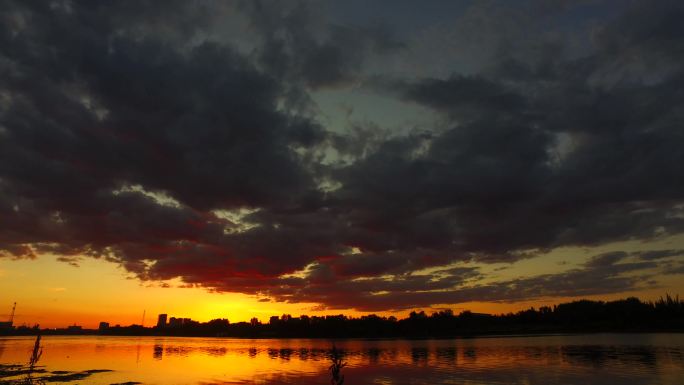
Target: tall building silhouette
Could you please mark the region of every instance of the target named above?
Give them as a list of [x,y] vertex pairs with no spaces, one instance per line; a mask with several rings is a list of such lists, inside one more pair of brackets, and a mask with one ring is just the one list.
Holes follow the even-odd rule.
[[157,328],[165,328],[167,325],[167,314],[160,314],[158,315]]

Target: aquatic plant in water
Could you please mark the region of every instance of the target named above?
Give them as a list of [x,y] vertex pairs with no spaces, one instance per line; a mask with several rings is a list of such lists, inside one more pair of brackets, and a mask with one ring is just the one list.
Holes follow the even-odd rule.
[[43,351],[41,344],[41,335],[37,335],[32,352],[29,362],[29,372],[28,376],[30,377],[42,355]]
[[331,373],[331,379],[330,381],[331,385],[343,385],[344,381],[344,375],[341,374],[341,369],[346,366],[346,362],[343,362],[342,352],[336,348],[334,344],[333,345],[330,356],[332,363],[328,369]]
[[[0,364],[0,385],[43,385],[47,383],[59,382],[60,383],[82,380],[96,373],[110,372],[112,370],[104,369],[92,369],[79,372],[73,372],[57,370],[49,372],[44,369],[38,367],[38,362],[42,356],[43,350],[41,343],[41,337],[39,334],[36,338],[27,366],[17,364],[9,365]],[[139,384],[139,382],[127,382],[123,385],[128,385]],[[40,373],[43,375],[38,377],[33,377],[34,373]],[[23,378],[7,379],[3,378],[19,377],[25,375]]]

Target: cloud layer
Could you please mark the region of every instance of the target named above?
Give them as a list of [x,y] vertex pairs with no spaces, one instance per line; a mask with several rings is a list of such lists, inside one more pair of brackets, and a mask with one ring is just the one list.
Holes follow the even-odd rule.
[[[454,60],[448,75],[398,68],[378,71],[377,63],[415,59],[424,46],[415,44],[435,32],[402,31],[402,25],[342,25],[319,4],[267,2],[167,2],[96,4],[81,1],[45,2],[8,1],[1,5],[0,39],[0,256],[29,259],[50,252],[75,265],[79,256],[104,258],[120,264],[143,280],[177,279],[214,290],[239,292],[294,302],[313,302],[325,307],[382,310],[479,300],[512,301],[551,296],[604,294],[657,286],[656,272],[681,273],[679,250],[601,255],[561,273],[490,282],[480,268],[460,262],[513,262],[565,246],[594,246],[629,240],[646,240],[684,233],[684,184],[679,165],[684,163],[684,49],[683,7],[676,1],[634,5],[572,2],[557,8],[530,2],[522,10],[474,3],[453,24],[459,34],[484,32],[481,48],[462,42],[422,57],[427,67],[453,50],[472,62]],[[325,126],[316,92],[341,90],[384,97],[430,110],[436,124],[379,135],[374,131],[339,132]],[[529,21],[513,34],[508,24],[494,22],[512,16]]]

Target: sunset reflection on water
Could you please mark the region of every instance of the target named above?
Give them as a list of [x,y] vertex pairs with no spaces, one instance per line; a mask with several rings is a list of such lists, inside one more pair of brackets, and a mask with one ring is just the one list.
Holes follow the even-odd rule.
[[[520,337],[503,337],[439,340],[335,340],[336,346],[343,350],[348,365],[343,370],[347,384],[545,384],[554,383],[577,384],[684,384],[684,336],[679,334],[593,335]],[[217,338],[111,337],[84,336],[80,337],[48,336],[44,338],[44,354],[40,362],[49,370],[81,371],[91,369],[112,369],[112,372],[98,373],[79,383],[96,384],[136,381],[146,384],[249,384],[324,384],[329,382],[328,355],[333,341],[325,340],[291,339],[254,340]],[[23,363],[27,359],[33,343],[33,337],[0,337],[0,364]]]

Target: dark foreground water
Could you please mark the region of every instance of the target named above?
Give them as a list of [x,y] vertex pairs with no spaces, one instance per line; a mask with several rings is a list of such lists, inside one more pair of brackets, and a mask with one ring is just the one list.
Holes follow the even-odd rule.
[[[512,384],[539,385],[558,384],[602,385],[617,384],[684,384],[684,334],[591,334],[591,335],[508,337],[436,340],[337,340],[336,345],[344,350],[348,365],[342,371],[346,378],[345,385],[370,384],[463,384],[473,385]],[[250,340],[215,338],[164,338],[150,337],[48,336],[43,338],[44,352],[40,362],[44,367],[43,376],[67,375],[93,369],[110,369],[110,372],[84,373],[74,384],[109,384],[131,382],[156,384],[329,384],[328,357],[331,341],[299,339]],[[35,338],[30,337],[0,337],[0,364],[26,364]],[[0,377],[0,385],[20,376],[9,377],[5,369],[5,377]]]

